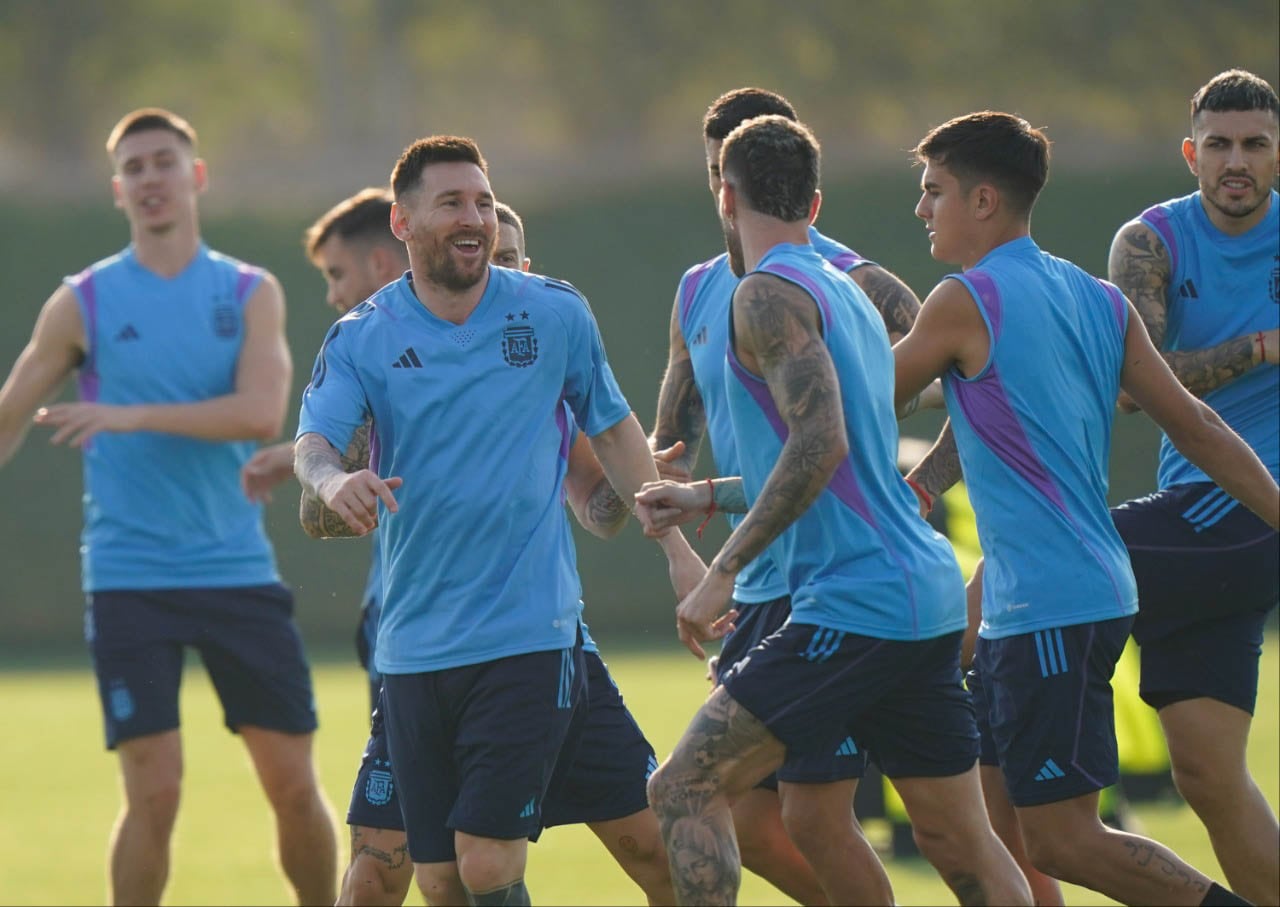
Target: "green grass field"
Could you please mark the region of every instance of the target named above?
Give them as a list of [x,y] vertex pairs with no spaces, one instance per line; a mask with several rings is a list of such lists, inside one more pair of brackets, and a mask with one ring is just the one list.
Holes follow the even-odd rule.
[[[0,671],[0,697],[12,730],[0,750],[0,903],[42,906],[104,903],[106,837],[119,805],[115,758],[102,750],[101,725],[93,680],[86,661],[75,668]],[[286,904],[290,900],[272,857],[273,824],[240,742],[222,728],[218,706],[201,667],[188,668],[183,693],[186,775],[167,902],[171,904]],[[552,829],[531,851],[528,884],[537,904],[640,904],[641,894],[612,862],[585,827]],[[678,650],[673,636],[670,654],[617,654],[609,664],[636,717],[662,756],[669,751],[705,692],[701,666]],[[365,684],[356,665],[336,662],[317,667],[316,680],[322,727],[317,737],[318,760],[325,790],[341,819],[365,736]],[[1249,755],[1252,769],[1273,808],[1280,798],[1280,669],[1275,632],[1270,633],[1264,655],[1259,705]],[[1136,811],[1147,833],[1169,845],[1208,874],[1220,875],[1204,832],[1189,809],[1179,804],[1142,805]],[[925,861],[911,859],[888,862],[899,904],[953,904],[953,899]],[[742,904],[775,904],[785,901],[773,888],[744,873]],[[1069,904],[1111,903],[1089,891],[1070,889]],[[415,892],[409,903],[422,902]],[[341,847],[345,859],[345,827]]]

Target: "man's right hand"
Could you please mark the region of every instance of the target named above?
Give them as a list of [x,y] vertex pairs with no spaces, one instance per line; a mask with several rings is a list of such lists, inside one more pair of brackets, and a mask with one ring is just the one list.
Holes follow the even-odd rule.
[[371,470],[364,469],[356,472],[335,475],[318,490],[321,500],[327,508],[342,518],[351,529],[361,535],[366,534],[377,527],[377,504],[380,499],[390,512],[398,512],[398,504],[392,492],[403,485],[402,477],[390,477],[384,480]]

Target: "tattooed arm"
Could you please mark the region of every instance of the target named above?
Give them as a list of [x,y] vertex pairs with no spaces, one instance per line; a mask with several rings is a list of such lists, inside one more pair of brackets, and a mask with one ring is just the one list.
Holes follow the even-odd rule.
[[629,514],[629,508],[614,491],[584,434],[579,432],[571,447],[564,485],[567,500],[579,523],[592,534],[605,539],[615,536],[625,523]]
[[[1132,301],[1156,349],[1163,348],[1167,327],[1167,296],[1172,274],[1168,250],[1153,229],[1138,219],[1123,225],[1111,245],[1108,266],[1109,279]],[[1253,333],[1229,339],[1209,348],[1193,350],[1163,351],[1162,355],[1179,381],[1195,396],[1200,397],[1240,376],[1263,362],[1280,363],[1280,329],[1260,333]],[[1118,405],[1123,412],[1136,412],[1138,408],[1128,395],[1122,395]]]
[[[909,286],[895,275],[879,265],[867,264],[849,271],[849,275],[863,290],[882,317],[892,346],[908,334],[921,308],[921,303]],[[934,381],[919,393],[903,403],[897,410],[897,418],[901,421],[920,409],[939,409],[946,405],[939,381]]]
[[[962,477],[961,465],[953,431],[949,418],[934,445],[915,467],[911,469],[907,476],[908,480],[917,484],[924,489],[933,501],[959,481]],[[923,508],[926,513],[931,508],[931,503]]]
[[711,569],[733,576],[764,550],[778,535],[808,508],[826,486],[849,450],[836,371],[821,333],[817,305],[803,289],[767,273],[746,276],[733,295],[734,346],[742,364],[763,377],[788,431],[787,440],[755,503],[715,559]]
[[398,508],[391,492],[403,483],[397,476],[384,480],[368,469],[370,422],[366,423],[354,433],[345,455],[341,455],[323,436],[315,433],[304,434],[295,444],[295,471],[303,487],[299,516],[303,529],[312,538],[362,537],[377,526],[377,502],[380,498],[392,512]]
[[692,473],[706,429],[705,413],[703,402],[694,379],[691,357],[680,326],[679,315],[680,299],[678,293],[672,311],[669,330],[669,355],[667,367],[660,387],[654,427],[649,439],[651,450],[658,451],[670,448],[678,442],[684,442],[683,454],[670,462],[687,473]]

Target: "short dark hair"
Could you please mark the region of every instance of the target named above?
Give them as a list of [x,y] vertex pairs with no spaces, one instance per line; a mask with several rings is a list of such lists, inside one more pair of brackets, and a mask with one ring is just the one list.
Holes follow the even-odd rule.
[[525,246],[525,231],[522,219],[516,211],[509,205],[500,201],[495,201],[494,208],[498,222],[507,224],[516,230],[521,246]]
[[106,149],[109,155],[114,155],[119,142],[127,136],[144,131],[159,130],[167,131],[177,136],[194,151],[197,143],[197,136],[193,127],[183,118],[165,109],[157,107],[148,107],[133,110],[120,119],[110,132],[106,142]]
[[391,175],[391,184],[394,196],[397,200],[405,193],[417,187],[421,181],[423,171],[428,165],[437,163],[462,162],[476,164],[487,177],[487,165],[476,143],[470,138],[446,135],[421,138],[406,148],[396,163]]
[[786,222],[808,219],[820,179],[820,145],[807,126],[780,115],[766,115],[746,120],[729,133],[722,148],[720,165],[723,180],[730,184],[751,209]]
[[931,161],[945,166],[967,190],[980,181],[989,181],[995,185],[1018,213],[1028,217],[1049,176],[1050,144],[1044,133],[1020,117],[1008,113],[982,111],[955,118],[931,130],[913,150],[920,163]]
[[778,115],[793,121],[798,121],[798,115],[788,100],[778,94],[761,88],[745,87],[724,93],[708,108],[703,121],[704,138],[715,140],[723,140],[739,125],[746,120],[763,115]]
[[1240,69],[1232,69],[1218,74],[1195,92],[1190,101],[1191,116],[1193,124],[1197,115],[1204,111],[1217,112],[1267,110],[1275,117],[1280,118],[1280,100],[1276,92],[1266,80],[1250,72]]
[[332,236],[338,236],[345,241],[354,240],[382,241],[399,243],[390,229],[390,214],[393,202],[389,189],[369,187],[338,203],[319,218],[304,233],[304,245],[308,257],[314,261],[318,251]]

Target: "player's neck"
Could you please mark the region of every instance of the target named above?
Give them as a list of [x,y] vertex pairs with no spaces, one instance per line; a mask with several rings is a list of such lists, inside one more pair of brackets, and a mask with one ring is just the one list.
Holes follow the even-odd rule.
[[490,272],[486,269],[482,278],[474,286],[462,291],[455,291],[434,283],[424,276],[425,271],[413,269],[411,286],[416,297],[427,310],[440,319],[459,325],[465,323],[480,302],[487,288]]
[[745,271],[749,273],[757,267],[760,261],[771,249],[780,244],[808,245],[808,223],[803,221],[787,222],[750,212],[741,214],[740,237],[742,244]]
[[1018,239],[1030,236],[1029,220],[1011,220],[998,224],[991,224],[988,229],[977,236],[958,264],[964,270],[969,270],[975,266],[992,251]]
[[201,239],[197,223],[179,224],[164,232],[151,232],[132,227],[131,234],[134,257],[144,268],[164,277],[173,277],[185,269],[200,250]]

